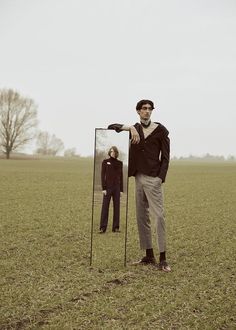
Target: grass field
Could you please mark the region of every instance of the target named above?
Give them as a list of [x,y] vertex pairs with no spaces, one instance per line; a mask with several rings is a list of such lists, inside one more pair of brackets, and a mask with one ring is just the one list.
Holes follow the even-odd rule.
[[[134,207],[133,178],[129,183],[129,203],[127,257],[127,267],[123,267],[123,236],[114,238],[111,233],[106,233],[108,240],[99,241],[97,248],[106,262],[90,266],[90,247],[92,183],[93,160],[83,159],[77,160],[0,160],[0,329],[182,329],[236,329],[235,288],[235,268],[236,164],[227,162],[211,164],[171,163],[167,181],[164,185],[166,218],[168,238],[168,258],[173,271],[167,274],[158,271],[150,266],[131,266],[130,262],[142,256],[138,242]],[[110,250],[107,242],[114,244]]]

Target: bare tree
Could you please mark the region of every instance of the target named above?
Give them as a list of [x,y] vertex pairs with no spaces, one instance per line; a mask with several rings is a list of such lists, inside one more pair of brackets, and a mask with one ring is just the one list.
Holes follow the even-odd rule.
[[79,156],[76,152],[76,148],[69,148],[71,149],[66,149],[64,152],[64,157],[68,158],[73,157],[79,157]]
[[54,134],[52,135],[51,135],[47,132],[43,131],[45,132],[40,132],[37,137],[37,145],[38,147],[36,151],[39,154],[44,155],[48,155],[55,156],[64,149],[64,145],[61,139],[57,138]]
[[47,132],[42,132],[42,131],[38,133],[37,138],[37,148],[36,153],[43,155],[47,155],[49,153],[50,143],[50,134]]
[[51,150],[51,154],[55,156],[56,155],[60,152],[63,151],[64,147],[64,144],[61,139],[58,138],[54,135],[52,135],[50,143]]
[[2,89],[0,92],[0,148],[9,160],[11,152],[18,149],[26,144],[35,137],[35,129],[37,125],[37,108],[33,100],[28,98],[23,97],[17,92],[11,89]]

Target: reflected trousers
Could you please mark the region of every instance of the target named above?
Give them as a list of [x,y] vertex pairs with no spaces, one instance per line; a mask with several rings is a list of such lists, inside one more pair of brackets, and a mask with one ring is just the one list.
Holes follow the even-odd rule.
[[120,185],[116,185],[110,188],[107,188],[107,194],[103,196],[103,200],[101,214],[100,225],[100,229],[104,230],[105,231],[107,227],[109,214],[109,208],[111,197],[113,201],[113,219],[112,230],[119,229],[120,219]]
[[152,233],[151,226],[150,215],[154,218],[156,226],[156,237],[159,250],[160,253],[166,251],[165,222],[163,205],[163,201],[162,180],[158,177],[152,177],[139,173],[135,176],[136,192],[136,213],[140,244],[140,249],[149,249],[153,248],[152,243]]

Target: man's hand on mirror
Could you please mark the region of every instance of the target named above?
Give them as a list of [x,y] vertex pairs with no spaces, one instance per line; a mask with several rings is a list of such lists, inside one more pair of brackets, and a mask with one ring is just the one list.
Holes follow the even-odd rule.
[[105,197],[107,195],[107,191],[105,190],[102,191],[102,192]]
[[131,143],[134,144],[138,144],[140,142],[140,138],[139,134],[134,126],[130,126],[131,139]]

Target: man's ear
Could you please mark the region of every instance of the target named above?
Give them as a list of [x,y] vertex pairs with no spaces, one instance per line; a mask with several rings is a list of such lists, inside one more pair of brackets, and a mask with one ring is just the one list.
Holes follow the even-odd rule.
[[140,110],[136,110],[138,114],[139,116],[140,114]]

